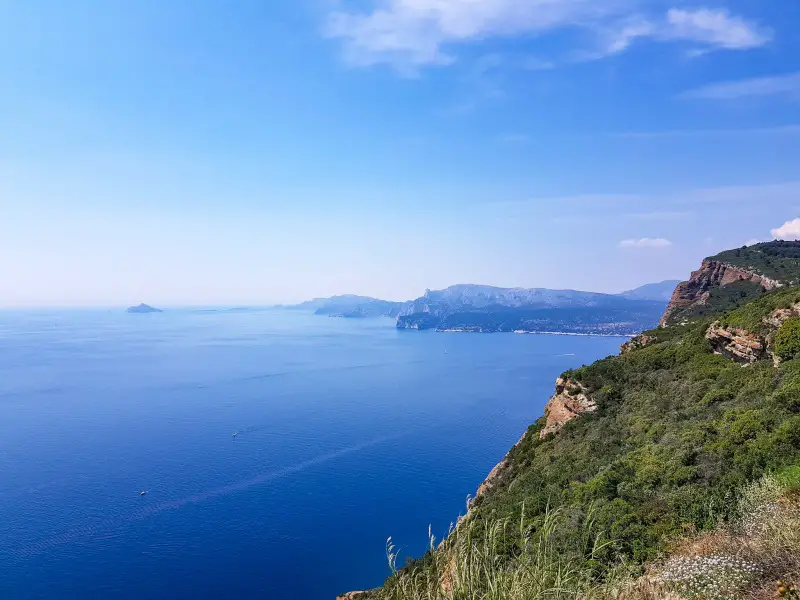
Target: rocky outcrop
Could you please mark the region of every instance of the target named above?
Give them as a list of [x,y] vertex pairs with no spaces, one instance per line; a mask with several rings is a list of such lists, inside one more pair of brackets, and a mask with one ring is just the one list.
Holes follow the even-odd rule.
[[621,346],[620,353],[624,355],[636,350],[646,347],[657,342],[657,338],[646,334],[642,334],[635,337]]
[[789,318],[800,317],[800,301],[789,307],[775,310],[768,316],[762,319],[763,327],[760,333],[756,333],[740,328],[725,326],[718,321],[712,324],[706,332],[705,336],[710,342],[715,352],[744,364],[749,364],[761,359],[770,358],[777,362],[772,346],[775,333]]
[[348,592],[340,596],[338,596],[336,600],[359,600],[364,597],[368,593],[365,591],[351,591],[353,592]]
[[675,290],[660,323],[661,327],[670,325],[676,315],[694,306],[706,304],[711,294],[711,290],[741,281],[748,281],[761,286],[764,290],[769,291],[780,287],[781,283],[748,269],[731,265],[727,263],[712,259],[704,260],[700,269],[692,273],[690,279],[679,284]]
[[597,411],[597,403],[588,393],[584,385],[567,378],[559,378],[556,382],[556,393],[549,401],[545,408],[546,422],[545,428],[539,433],[542,440],[548,435],[556,432],[563,428],[570,421],[584,414]]
[[710,341],[715,352],[744,364],[749,364],[767,356],[767,343],[765,338],[743,329],[730,328],[721,326],[718,321],[709,327],[705,337]]
[[779,329],[787,319],[795,317],[800,317],[800,301],[790,307],[776,310],[768,317],[763,319],[763,323],[770,328]]

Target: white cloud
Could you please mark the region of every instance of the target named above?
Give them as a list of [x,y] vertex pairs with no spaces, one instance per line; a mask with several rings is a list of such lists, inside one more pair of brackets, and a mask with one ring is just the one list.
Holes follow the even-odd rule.
[[762,240],[756,238],[752,238],[752,239],[747,240],[744,245],[746,246],[750,246],[758,244],[762,242]]
[[775,239],[788,240],[800,240],[800,218],[793,219],[795,220],[788,221],[778,228],[772,229],[771,233]]
[[672,242],[663,238],[642,238],[638,239],[631,239],[623,240],[618,244],[622,248],[658,249],[663,249],[672,246]]
[[[569,28],[588,30],[598,37],[600,48],[572,52],[580,60],[596,59],[626,51],[636,39],[647,38],[659,41],[690,41],[712,49],[747,49],[761,46],[769,41],[771,33],[756,24],[722,10],[693,10],[673,9],[659,15],[643,14],[649,0],[473,0],[374,0],[378,3],[371,11],[338,9],[330,15],[326,30],[328,36],[342,41],[347,62],[356,66],[368,66],[380,63],[390,64],[409,74],[422,66],[445,65],[455,62],[454,48],[460,44],[521,35],[534,36]],[[552,62],[548,60],[543,63],[549,68]]]
[[713,84],[683,93],[680,97],[692,99],[725,100],[730,100],[748,97],[785,96],[795,100],[800,99],[800,72],[778,76],[754,78]]
[[749,49],[763,46],[772,39],[772,32],[740,17],[732,15],[727,10],[717,10],[701,9],[693,11],[678,9],[670,9],[667,14],[667,28],[663,35],[668,38],[688,40],[719,48],[730,49]]
[[[344,41],[347,59],[357,65],[369,65],[381,62],[413,66],[446,64],[455,60],[443,47],[449,44],[474,40],[482,38],[540,32],[574,23],[587,14],[608,12],[608,10],[595,8],[590,0],[384,0],[380,6],[369,12],[336,11],[331,15],[327,33]],[[617,4],[620,0],[612,0],[609,5]]]

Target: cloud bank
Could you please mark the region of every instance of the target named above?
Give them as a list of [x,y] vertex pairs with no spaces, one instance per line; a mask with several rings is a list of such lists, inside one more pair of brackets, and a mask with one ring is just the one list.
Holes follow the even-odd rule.
[[788,221],[778,228],[772,229],[771,233],[775,239],[784,240],[800,240],[800,218],[796,218],[796,219]]
[[622,240],[619,244],[620,248],[657,249],[663,249],[672,246],[672,242],[663,238],[641,238],[637,239],[632,239]]
[[577,30],[592,33],[597,40],[595,49],[581,49],[584,59],[599,58],[624,51],[639,39],[646,38],[661,42],[689,42],[705,50],[743,50],[763,46],[772,39],[772,31],[723,9],[670,9],[666,13],[650,14],[646,11],[648,0],[485,0],[378,0],[371,10],[341,9],[330,13],[325,34],[342,42],[346,60],[357,67],[386,63],[401,69],[411,70],[426,66],[450,64],[457,59],[453,51],[457,45],[513,36],[538,36],[560,30]]

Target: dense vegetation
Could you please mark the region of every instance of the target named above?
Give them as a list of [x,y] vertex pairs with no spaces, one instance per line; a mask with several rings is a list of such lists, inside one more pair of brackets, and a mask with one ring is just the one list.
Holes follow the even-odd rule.
[[773,241],[726,251],[711,258],[736,266],[745,267],[773,279],[795,285],[800,284],[800,241]]
[[640,562],[656,557],[667,540],[687,529],[708,529],[729,516],[727,499],[744,483],[800,459],[800,360],[789,361],[776,368],[767,360],[746,368],[713,353],[704,337],[706,322],[699,322],[665,334],[666,340],[622,356],[611,357],[567,374],[587,387],[600,405],[598,413],[575,420],[555,436],[540,440],[541,419],[511,454],[511,466],[504,486],[486,496],[475,511],[474,519],[487,522],[506,517],[518,518],[523,502],[530,515],[540,514],[549,507],[558,507],[572,515],[576,533],[591,512],[608,543],[599,555],[585,558],[609,565],[622,558]]
[[778,357],[783,360],[792,360],[800,357],[800,318],[789,318],[781,327],[776,334],[774,344],[775,352]]
[[739,281],[723,287],[711,289],[707,301],[702,304],[697,304],[676,312],[670,322],[680,322],[698,318],[718,315],[744,305],[760,297],[765,293],[761,285],[748,281]]
[[[800,285],[800,241],[773,241],[723,252],[708,259],[722,262],[758,273],[785,285],[794,286]],[[724,286],[708,289],[709,295],[706,301],[675,311],[669,319],[672,324],[701,317],[716,316],[745,305],[764,295],[764,289],[760,284],[749,281],[739,281]]]
[[[800,301],[800,287],[785,287],[766,294],[744,281],[713,289],[704,308],[685,324],[648,331],[643,347],[564,373],[582,386],[598,404],[598,411],[569,422],[561,431],[540,440],[545,418],[532,425],[519,444],[510,451],[506,466],[490,491],[476,499],[469,516],[440,548],[398,572],[379,593],[388,598],[487,598],[592,597],[597,590],[617,580],[621,568],[629,573],[664,556],[677,540],[741,521],[739,493],[759,479],[800,464],[800,318],[790,318],[770,334],[776,356],[784,360],[778,365],[767,359],[746,366],[714,353],[704,334],[713,320],[765,334],[764,317]],[[720,254],[717,258],[770,275],[800,273],[800,244],[775,242]],[[462,558],[469,585],[459,594],[440,594],[442,579]],[[425,594],[402,591],[409,582],[429,587]],[[800,569],[800,545],[791,558]],[[504,584],[517,592],[497,595]]]
[[770,293],[764,294],[756,300],[748,303],[725,315],[721,320],[723,325],[747,330],[754,333],[764,333],[768,330],[764,320],[777,309],[787,308],[800,301],[800,286],[791,286],[793,287],[782,288]]
[[[739,488],[735,499],[729,499],[733,517],[709,534],[686,534],[672,546],[669,557],[650,566],[649,572],[641,578],[630,565],[618,564],[598,579],[591,564],[584,559],[603,550],[604,544],[593,519],[586,519],[578,531],[571,525],[569,513],[560,509],[548,510],[537,519],[528,519],[523,511],[519,521],[497,520],[480,529],[470,520],[455,529],[444,544],[437,548],[433,537],[426,558],[400,570],[395,565],[397,553],[390,539],[387,545],[387,555],[393,574],[382,588],[364,595],[364,600],[527,600],[546,598],[552,600],[675,600],[675,593],[688,600],[728,600],[732,598],[774,597],[797,600],[797,587],[793,582],[800,574],[800,464]],[[518,540],[515,551],[508,552],[508,539]],[[573,534],[564,538],[565,530]]]

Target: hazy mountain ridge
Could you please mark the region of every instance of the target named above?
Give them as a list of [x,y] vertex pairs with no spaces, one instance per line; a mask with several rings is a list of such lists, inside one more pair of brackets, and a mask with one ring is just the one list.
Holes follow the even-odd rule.
[[[462,284],[435,291],[427,290],[425,295],[404,305],[398,316],[397,327],[403,329],[427,329],[481,332],[507,332],[511,331],[610,334],[632,334],[654,326],[666,307],[666,300],[652,300],[632,299],[619,294],[608,294],[570,290],[555,290],[544,288],[502,288],[480,285]],[[638,288],[627,293],[635,293],[643,288]]]
[[662,282],[647,284],[634,289],[623,292],[617,295],[625,298],[635,300],[647,300],[668,302],[671,298],[674,291],[680,280],[667,280]]
[[383,300],[365,296],[351,295],[340,295],[327,298],[317,298],[295,305],[278,307],[284,309],[313,311],[317,315],[334,317],[351,318],[396,317],[404,303]]
[[396,302],[355,295],[343,295],[310,300],[296,305],[279,307],[284,309],[313,311],[317,315],[351,318],[391,317],[397,319],[397,328],[404,329],[476,332],[551,332],[585,334],[607,334],[632,335],[655,325],[662,313],[666,304],[664,289],[669,286],[674,287],[673,282],[661,282],[640,287],[621,294],[609,294],[571,290],[557,290],[545,288],[504,288],[474,284],[458,284],[442,290],[427,290],[422,297],[406,302]]

